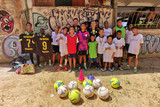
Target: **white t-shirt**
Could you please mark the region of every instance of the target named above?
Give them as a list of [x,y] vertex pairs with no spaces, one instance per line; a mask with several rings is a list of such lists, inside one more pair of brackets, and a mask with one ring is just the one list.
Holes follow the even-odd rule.
[[[103,55],[103,62],[113,62],[113,60],[112,56],[115,51],[116,53],[115,45],[112,43],[111,45],[107,43],[105,43],[103,47],[104,54]],[[108,47],[112,48],[109,50],[105,50],[106,48],[110,48]]]
[[62,37],[64,38],[60,40],[59,43],[59,51],[62,53],[68,53],[67,48],[67,36],[63,35],[64,34],[59,34],[56,40],[57,40],[61,37]]
[[53,45],[59,45],[59,42],[56,42],[57,36],[58,38],[59,33],[57,34],[54,32],[52,32],[52,38],[51,36],[53,43]]
[[125,42],[124,38],[119,38],[121,39],[114,38],[113,41],[113,43],[116,45],[114,46],[119,48],[117,49],[116,50],[115,57],[122,57],[123,55],[123,49],[119,49],[123,46],[125,46]]
[[135,35],[131,36],[129,48],[128,53],[134,54],[138,55],[139,53],[140,48],[140,44],[143,43],[143,35],[141,34],[137,34],[139,35],[133,36]]
[[98,36],[96,39],[96,40],[98,44],[98,54],[103,54],[103,46],[107,40],[107,37],[102,37],[102,38]]
[[131,43],[129,42],[131,37],[133,34],[132,29],[131,31],[127,30],[126,31],[126,43],[129,44]]
[[107,38],[108,35],[112,35],[112,29],[111,28],[105,29],[104,27],[104,34]]

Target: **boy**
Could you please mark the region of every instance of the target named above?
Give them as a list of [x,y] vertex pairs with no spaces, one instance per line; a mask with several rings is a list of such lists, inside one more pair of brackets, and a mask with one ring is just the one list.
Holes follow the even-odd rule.
[[[61,58],[60,59],[60,64],[58,69],[56,70],[59,71],[63,69],[62,63],[63,63],[64,56],[65,57],[65,61],[64,68],[67,72],[67,65],[68,59],[67,55],[68,57],[67,44],[67,36],[66,36],[68,32],[69,28],[68,30],[68,27],[61,27],[62,30],[63,28],[63,34],[59,34],[56,40],[56,42],[59,42],[59,49]],[[61,31],[58,32],[61,33]]]
[[89,49],[89,58],[90,56],[89,61],[89,70],[91,70],[91,61],[94,61],[96,69],[97,69],[98,72],[99,69],[97,63],[97,44],[98,44],[96,40],[95,42],[95,35],[91,35],[90,40],[91,38],[91,42],[88,43]]
[[89,34],[91,35],[95,35],[96,38],[99,34],[99,32],[97,28],[96,27],[96,23],[97,22],[93,21],[91,23],[91,28],[89,30]]
[[[40,33],[38,33],[38,36],[48,35],[45,33],[45,31],[42,27],[40,30]],[[51,58],[50,60],[51,56],[48,56],[48,58],[45,58],[45,61],[44,65],[47,65],[47,59],[49,59],[49,66],[51,66]]]
[[106,36],[111,35],[112,35],[112,29],[108,27],[108,23],[109,25],[108,21],[105,21],[104,24],[104,28],[105,26],[104,31],[104,36],[108,37]]
[[68,72],[72,72],[72,59],[73,61],[73,67],[76,72],[76,58],[77,54],[76,56],[77,50],[76,46],[77,48],[77,35],[74,34],[75,31],[73,26],[72,25],[69,29],[69,34],[67,34],[67,46],[68,52],[69,62],[70,70],[69,68]]
[[121,39],[121,31],[119,31],[121,30],[117,31],[116,35],[117,34],[116,38],[113,39],[113,43],[115,44],[116,50],[115,54],[114,58],[115,56],[113,63],[112,70],[114,70],[115,59],[116,60],[118,60],[118,69],[122,71],[123,69],[121,67],[121,57],[123,57],[123,48],[125,45],[125,41],[122,37]]
[[78,36],[79,44],[78,49],[79,53],[78,51],[79,59],[79,71],[82,67],[82,59],[83,57],[84,65],[85,70],[87,70],[86,59],[86,58],[88,47],[88,43],[87,45],[89,38],[89,33],[90,32],[86,31],[86,27],[85,23],[82,23],[81,26],[81,31],[78,31],[77,36]]
[[130,42],[128,53],[128,65],[126,66],[126,70],[129,70],[130,69],[130,65],[133,57],[134,58],[135,58],[134,70],[132,71],[137,72],[138,58],[138,56],[140,48],[143,44],[143,35],[138,33],[138,31],[137,27],[133,27],[132,29],[133,35],[132,37],[131,35]]
[[58,32],[59,30],[59,26],[55,26],[55,30],[56,31],[52,32],[52,38],[51,36],[53,43],[53,67],[55,63],[55,58],[57,52],[58,54],[58,63],[60,61],[60,57],[59,46],[59,42],[56,42],[56,40],[59,34]]
[[107,62],[108,64],[108,70],[112,72],[114,71],[111,69],[111,63],[113,63],[113,59],[116,51],[115,46],[112,42],[112,36],[111,35],[107,37],[107,42],[104,44],[103,49],[104,52],[103,57],[103,62],[105,63],[103,72],[107,70]]
[[104,35],[104,30],[102,29],[99,30],[99,35],[96,39],[96,40],[98,44],[98,60],[100,69],[103,70],[102,68],[103,56],[103,46],[105,43],[106,41],[107,43],[107,39],[108,38],[104,37],[103,33]]
[[73,21],[74,25],[74,29],[76,33],[80,30],[80,26],[77,24],[79,23],[77,18],[74,18]]

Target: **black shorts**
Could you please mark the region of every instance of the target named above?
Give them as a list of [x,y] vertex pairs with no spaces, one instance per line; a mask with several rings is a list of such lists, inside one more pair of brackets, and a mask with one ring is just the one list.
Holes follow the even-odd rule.
[[103,54],[98,54],[98,59],[103,59]]
[[87,55],[87,51],[85,50],[84,51],[80,51],[79,50],[78,55]]
[[138,58],[138,55],[130,53],[128,53],[127,56],[129,57]]
[[60,53],[59,50],[59,46],[55,45],[53,45],[53,53]]
[[77,56],[77,54],[68,54],[68,57],[71,58],[76,58]]
[[129,44],[125,44],[124,49],[124,51],[128,51],[129,47]]

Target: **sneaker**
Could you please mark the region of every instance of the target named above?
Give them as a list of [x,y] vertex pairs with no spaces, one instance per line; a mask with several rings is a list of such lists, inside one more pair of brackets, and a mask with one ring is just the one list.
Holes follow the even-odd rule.
[[49,66],[52,66],[51,61],[50,59],[49,62]]
[[59,71],[63,69],[63,67],[60,67],[56,70]]
[[137,72],[137,68],[133,68],[135,69],[132,71],[136,73]]
[[[117,68],[121,71],[124,70],[120,67]],[[112,68],[112,70],[113,70],[113,69]]]
[[115,70],[113,66],[112,68],[113,72]]
[[96,70],[99,71],[99,69],[100,68],[96,67]]
[[102,69],[104,70],[100,70],[103,72],[107,71],[107,69]]
[[75,68],[74,67],[73,71],[76,72],[79,70]]
[[104,68],[100,67],[100,70],[103,71],[103,69]]
[[43,67],[40,63],[38,66],[39,68],[43,68]]
[[69,73],[73,71],[72,70],[71,67],[68,71]]
[[45,67],[47,64],[47,62],[44,62]]
[[110,68],[107,69],[112,72],[114,71]]
[[67,72],[68,68],[65,66],[64,67],[64,68]]
[[80,67],[78,68],[79,72],[82,68]]
[[126,66],[125,69],[126,70],[130,70],[130,66]]
[[85,70],[87,70],[87,66],[84,66]]
[[91,69],[91,67],[88,67],[89,72]]

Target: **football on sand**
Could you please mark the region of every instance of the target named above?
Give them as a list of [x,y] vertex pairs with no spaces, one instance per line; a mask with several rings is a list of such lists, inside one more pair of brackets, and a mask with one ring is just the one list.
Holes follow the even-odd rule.
[[116,78],[112,78],[110,81],[111,86],[114,88],[116,88],[120,87],[120,81]]
[[79,102],[81,97],[80,92],[76,89],[72,89],[69,93],[68,98],[69,96],[69,100],[72,102],[70,103],[78,103]]
[[93,87],[97,89],[102,86],[102,83],[100,79],[94,79],[93,82]]
[[84,87],[88,85],[91,85],[92,87],[92,81],[87,79],[83,81],[83,85]]
[[64,83],[62,80],[59,80],[55,82],[54,85],[54,89],[57,91],[60,86],[65,84]]
[[60,98],[61,97],[66,97],[67,96],[69,91],[68,90],[67,86],[63,85],[59,87],[57,91],[57,92]]
[[109,96],[109,90],[106,88],[102,86],[102,88],[101,86],[98,90],[98,95],[100,98],[101,99],[106,100]]
[[93,96],[94,94],[94,90],[93,86],[88,85],[83,88],[83,93],[84,93],[86,98],[89,98]]
[[78,87],[78,83],[75,81],[71,81],[70,83],[69,81],[68,87],[70,90],[75,89],[79,88]]

